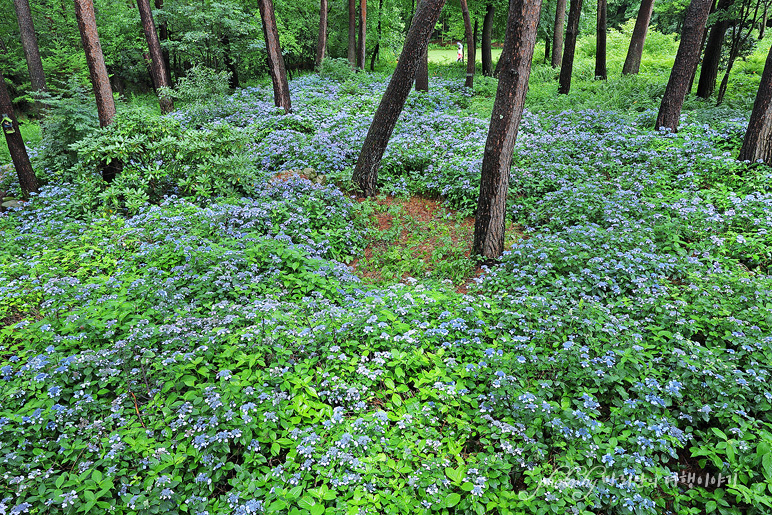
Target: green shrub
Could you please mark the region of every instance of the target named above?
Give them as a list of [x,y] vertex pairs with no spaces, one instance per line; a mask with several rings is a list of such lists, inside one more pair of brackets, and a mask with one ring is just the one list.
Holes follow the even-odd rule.
[[325,58],[322,62],[322,64],[318,74],[322,77],[341,82],[344,82],[356,74],[352,69],[347,59],[339,58]]
[[176,85],[173,89],[167,88],[161,88],[160,94],[168,96],[176,100],[180,100],[184,102],[196,102],[209,101],[215,98],[220,98],[230,91],[230,80],[231,74],[227,71],[218,72],[212,69],[202,65],[196,65],[188,71],[185,77],[178,80]]

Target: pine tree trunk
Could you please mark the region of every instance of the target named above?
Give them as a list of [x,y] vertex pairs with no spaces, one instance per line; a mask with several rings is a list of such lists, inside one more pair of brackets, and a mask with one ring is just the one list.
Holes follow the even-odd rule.
[[675,132],[678,128],[678,122],[690,79],[698,63],[701,40],[713,0],[691,0],[685,14],[680,44],[660,108],[656,122],[655,128],[665,127]]
[[492,76],[493,71],[492,56],[492,31],[495,12],[495,7],[492,3],[488,3],[486,10],[486,13],[483,21],[482,36],[482,72],[484,76]]
[[348,12],[349,16],[348,35],[348,50],[347,54],[349,63],[353,70],[356,66],[356,55],[357,17],[356,0],[348,0]]
[[506,216],[506,204],[510,170],[515,141],[524,105],[536,37],[536,31],[539,18],[541,0],[511,0],[504,46],[500,60],[501,64],[500,75],[482,163],[480,190],[476,213],[474,239],[472,253],[490,259],[498,258],[503,253]]
[[[46,82],[43,67],[33,23],[31,12],[28,0],[14,0],[14,5],[20,31],[20,37],[30,77],[32,91],[46,91]],[[37,105],[38,111],[41,106]]]
[[578,32],[582,4],[582,0],[571,0],[570,5],[568,23],[566,31],[565,46],[560,75],[558,94],[568,94],[570,90],[572,74],[572,70]]
[[639,73],[643,49],[647,33],[653,10],[654,0],[643,0],[639,10],[625,62],[623,66],[622,75]]
[[285,66],[280,46],[273,4],[272,0],[258,0],[258,5],[261,15],[265,40],[266,44],[268,64],[273,85],[275,105],[278,107],[283,107],[286,113],[292,112],[290,95]]
[[466,75],[465,87],[472,88],[473,84],[475,68],[475,59],[476,61],[474,39],[467,1],[465,0],[460,0],[463,21],[465,29],[465,35],[467,50]]
[[596,48],[595,79],[607,80],[607,75],[606,57],[607,51],[607,0],[598,0],[597,13]]
[[2,71],[0,68],[0,118],[7,116],[12,120],[13,133],[8,133],[3,129],[10,154],[25,198],[28,198],[30,192],[37,192],[39,189],[39,185],[28,156],[24,142],[20,133],[20,128],[14,112],[9,92],[6,85]]
[[[171,84],[167,82],[168,72],[163,69],[164,63],[157,32],[153,18],[149,0],[137,0],[137,4],[150,55],[151,66],[153,82],[157,88],[171,88]],[[162,113],[166,114],[174,110],[173,100],[166,95],[159,94],[159,102]]]
[[357,48],[357,56],[356,63],[357,69],[363,71],[366,63],[366,38],[367,16],[366,0],[360,0],[359,19],[359,24]]
[[772,48],[770,48],[767,58],[752,112],[738,159],[742,161],[748,161],[755,162],[760,160],[772,166]]
[[561,66],[563,53],[563,37],[566,9],[566,0],[557,0],[556,9],[556,15],[554,24],[552,50],[552,67],[557,68]]
[[327,42],[327,27],[328,5],[328,0],[320,0],[320,8],[319,27],[316,56],[315,61],[315,67],[317,71],[320,70],[323,61],[325,57]]
[[423,0],[418,7],[405,41],[403,49],[392,77],[373,119],[358,159],[352,179],[365,196],[373,196],[377,187],[377,175],[382,157],[415,79],[417,67],[427,49],[429,39],[436,24],[445,0]]
[[[707,99],[711,96],[715,89],[721,57],[722,50],[726,32],[729,26],[729,20],[725,19],[721,19],[714,24],[711,28],[706,43],[705,50],[696,95],[701,98]],[[719,0],[717,8],[717,12],[726,12],[732,5],[734,0]]]

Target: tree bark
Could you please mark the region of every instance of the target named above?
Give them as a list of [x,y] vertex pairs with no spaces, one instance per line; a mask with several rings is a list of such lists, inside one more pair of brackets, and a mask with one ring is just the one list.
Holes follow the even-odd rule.
[[467,57],[466,70],[465,87],[472,88],[474,79],[475,65],[476,58],[475,53],[475,45],[468,5],[466,0],[460,0],[462,14],[465,30],[465,35],[467,50]]
[[[729,26],[729,19],[719,19],[711,28],[706,43],[705,50],[696,95],[701,98],[707,99],[711,96],[715,89],[721,57],[722,50],[726,32]],[[719,0],[717,8],[717,12],[726,12],[732,5],[734,0]]]
[[31,12],[28,0],[14,0],[14,5],[20,31],[20,37],[30,77],[32,91],[46,91],[46,82],[43,67],[33,23]]
[[[151,67],[153,80],[156,88],[171,88],[171,84],[167,81],[168,71],[164,70],[164,62],[156,29],[150,5],[149,0],[137,0],[137,4],[142,24],[150,55]],[[159,93],[159,102],[162,113],[165,114],[174,110],[173,100],[164,94]]]
[[568,94],[570,90],[572,74],[572,70],[578,32],[580,15],[581,15],[582,0],[571,0],[570,5],[568,23],[566,31],[565,46],[564,53],[559,80],[559,85],[558,94]]
[[24,142],[20,133],[20,128],[14,112],[9,92],[6,85],[2,70],[0,70],[0,118],[5,118],[6,116],[11,119],[13,133],[8,133],[3,129],[10,154],[25,198],[28,198],[29,193],[39,191],[39,185],[28,156]]
[[561,66],[563,53],[563,37],[566,9],[566,0],[557,0],[556,9],[556,15],[554,24],[552,50],[552,67],[557,68]]
[[285,66],[280,45],[273,4],[272,0],[258,0],[258,6],[261,14],[264,34],[266,43],[267,55],[269,69],[273,85],[275,105],[278,107],[283,107],[286,113],[292,112],[290,95]]
[[662,127],[668,128],[675,132],[677,131],[680,114],[689,84],[690,79],[698,63],[701,40],[713,0],[691,0],[685,14],[680,44],[666,89],[661,104],[655,126],[656,130]]
[[320,0],[320,8],[319,27],[316,56],[315,61],[315,67],[317,71],[321,68],[322,62],[325,57],[327,42],[327,30],[328,0]]
[[356,65],[358,70],[364,71],[366,60],[366,38],[367,16],[367,9],[366,0],[360,0],[359,19],[359,25],[357,47],[357,54]]
[[544,41],[545,41],[545,45],[544,64],[547,64],[551,59],[551,37],[547,36]]
[[472,253],[490,259],[498,258],[503,251],[506,216],[506,204],[509,176],[515,141],[524,105],[536,37],[541,0],[512,0],[510,4],[505,41],[500,61],[502,65],[482,164],[480,190],[476,213],[474,239]]
[[429,91],[428,76],[428,47],[421,58],[420,58],[416,72],[415,81],[415,91],[427,92]]
[[[171,75],[171,63],[168,49],[162,48],[162,54],[164,62],[164,71],[166,74],[166,82],[171,85],[172,84]],[[169,37],[167,23],[163,18],[158,25],[158,34],[160,42],[167,42]],[[155,0],[154,5],[157,10],[163,10],[164,7],[163,0]]]
[[596,48],[595,79],[607,80],[607,75],[606,57],[607,51],[607,0],[598,0],[597,13]]
[[755,162],[760,160],[772,166],[772,48],[770,48],[767,58],[752,112],[738,159],[742,161],[748,161]]
[[489,3],[486,9],[486,13],[483,21],[482,36],[482,72],[484,76],[492,76],[493,72],[492,55],[492,31],[495,12],[495,7],[493,3]]
[[357,25],[357,17],[356,0],[348,0],[348,7],[349,22],[348,29],[348,53],[347,53],[349,64],[353,70],[356,66],[356,47]]
[[623,66],[622,75],[639,73],[643,49],[647,33],[653,10],[654,0],[643,0],[639,10],[625,62]]
[[394,72],[369,129],[357,162],[352,179],[365,196],[373,196],[377,187],[377,174],[383,154],[415,79],[417,67],[428,46],[428,42],[446,0],[423,0],[418,7],[407,35],[403,49]]

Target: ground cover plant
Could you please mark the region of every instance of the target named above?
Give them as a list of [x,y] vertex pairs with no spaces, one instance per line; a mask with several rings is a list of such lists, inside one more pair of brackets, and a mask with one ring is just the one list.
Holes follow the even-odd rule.
[[[71,148],[79,154],[73,167],[49,171],[49,183],[28,204],[0,216],[0,504],[0,513],[446,513],[723,513],[768,513],[772,505],[771,283],[772,169],[734,160],[746,119],[716,118],[699,106],[689,110],[678,134],[652,131],[647,110],[531,110],[524,114],[513,171],[509,211],[520,232],[501,261],[475,275],[465,257],[455,250],[442,273],[425,276],[426,268],[393,269],[388,243],[418,218],[398,198],[430,197],[443,204],[453,222],[425,232],[452,239],[474,207],[487,122],[472,113],[488,92],[485,82],[470,92],[454,79],[435,77],[428,94],[412,94],[384,159],[380,186],[392,207],[359,201],[347,193],[352,165],[387,79],[359,74],[336,77],[303,76],[291,82],[295,115],[276,110],[268,87],[245,88],[217,102],[197,103],[164,118],[150,112],[125,112],[110,129],[94,131]],[[96,187],[100,156],[125,160],[124,179]],[[356,274],[369,246],[375,267],[392,274],[374,282]],[[577,88],[578,105],[589,103],[590,93]]]

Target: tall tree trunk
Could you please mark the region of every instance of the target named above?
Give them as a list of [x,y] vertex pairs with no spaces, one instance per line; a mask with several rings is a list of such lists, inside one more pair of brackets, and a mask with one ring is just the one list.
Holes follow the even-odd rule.
[[[726,32],[729,26],[729,19],[719,19],[711,28],[706,43],[705,50],[696,95],[701,98],[707,99],[711,96],[715,89],[721,57],[722,50]],[[726,12],[732,5],[734,0],[720,0],[716,9],[719,12]]]
[[[429,92],[428,73],[428,44],[427,49],[421,57],[416,70],[415,83],[415,90],[422,92]],[[413,23],[415,23],[415,17],[418,11],[414,10],[413,17]],[[420,5],[421,0],[417,0]]]
[[759,31],[758,39],[760,40],[764,39],[765,31],[768,19],[768,11],[769,5],[765,3],[764,8],[762,19],[760,24]]
[[564,53],[559,80],[559,85],[558,94],[568,94],[570,91],[573,63],[578,33],[580,15],[581,15],[582,0],[571,0],[570,5],[568,23],[566,31],[565,46]]
[[371,58],[370,70],[373,72],[375,71],[375,62],[379,55],[380,46],[380,42],[382,35],[382,20],[383,0],[379,0],[378,16],[377,29],[377,38],[376,42]]
[[[28,0],[14,0],[14,5],[20,31],[20,37],[30,77],[32,91],[46,91],[46,82],[43,67],[33,23],[31,12]],[[36,111],[40,111],[40,104],[36,101]]]
[[546,64],[550,62],[551,56],[551,39],[549,36],[545,37],[545,47],[544,64]]
[[365,140],[354,171],[352,179],[365,196],[373,196],[377,187],[377,174],[383,154],[415,79],[417,67],[428,46],[429,39],[438,19],[445,0],[423,0],[418,7],[405,41],[403,49],[392,77],[374,117]]
[[472,88],[473,84],[475,68],[475,62],[476,58],[475,53],[475,46],[471,22],[468,6],[466,0],[460,0],[463,21],[465,29],[465,35],[467,50],[466,75],[465,87]]
[[483,21],[482,36],[482,72],[484,76],[492,76],[493,72],[492,55],[492,31],[495,12],[495,7],[493,3],[489,3],[486,9],[486,13]]
[[607,0],[598,0],[597,13],[596,48],[595,79],[607,80],[606,54],[607,52]]
[[760,160],[772,166],[772,48],[770,48],[767,58],[752,112],[738,159],[742,161],[748,161],[755,162]]
[[556,9],[556,14],[553,33],[552,56],[552,67],[557,68],[561,66],[563,53],[563,37],[566,9],[566,0],[557,0]]
[[500,59],[502,63],[482,164],[480,190],[476,213],[474,239],[472,253],[491,259],[499,257],[503,251],[506,216],[506,204],[510,170],[515,141],[524,105],[536,37],[536,31],[539,18],[541,0],[512,0],[510,3],[504,47]]
[[[156,88],[171,88],[171,84],[167,82],[168,72],[164,70],[164,62],[156,29],[150,5],[149,0],[137,0],[137,4],[150,55],[150,59],[153,81]],[[166,114],[174,110],[173,100],[163,93],[159,93],[159,102],[162,113]]]
[[348,0],[348,13],[349,17],[348,34],[348,50],[347,55],[349,63],[353,70],[356,66],[356,53],[357,17],[356,0]]
[[315,65],[317,72],[320,68],[325,57],[327,42],[327,26],[328,4],[328,0],[320,0],[320,8],[319,27]]
[[[25,198],[28,198],[30,192],[38,192],[39,185],[28,156],[24,142],[20,133],[20,128],[14,112],[9,92],[6,85],[2,70],[0,70],[0,116],[3,120],[3,130],[16,172]],[[10,118],[11,127],[7,128],[5,125]]]
[[291,101],[285,66],[280,45],[273,4],[272,0],[258,0],[258,5],[261,15],[266,45],[269,69],[273,85],[275,105],[278,107],[283,107],[286,113],[292,112]]
[[654,0],[642,0],[639,10],[625,62],[623,66],[622,75],[639,73],[643,49],[647,33],[653,10]]
[[359,26],[357,46],[357,54],[356,65],[358,70],[364,71],[366,60],[366,38],[367,16],[367,9],[366,0],[360,0],[359,19]]
[[656,122],[655,128],[665,127],[675,132],[678,128],[678,124],[682,106],[686,95],[690,79],[699,60],[700,43],[713,0],[691,0],[685,14],[680,44],[661,104]]
[[[166,82],[171,85],[172,84],[171,75],[171,62],[168,49],[162,48],[162,53],[164,64],[164,70],[166,74]],[[168,41],[169,37],[167,24],[163,17],[158,25],[158,35],[161,43]],[[157,10],[163,10],[164,5],[162,0],[155,0],[154,5]]]

